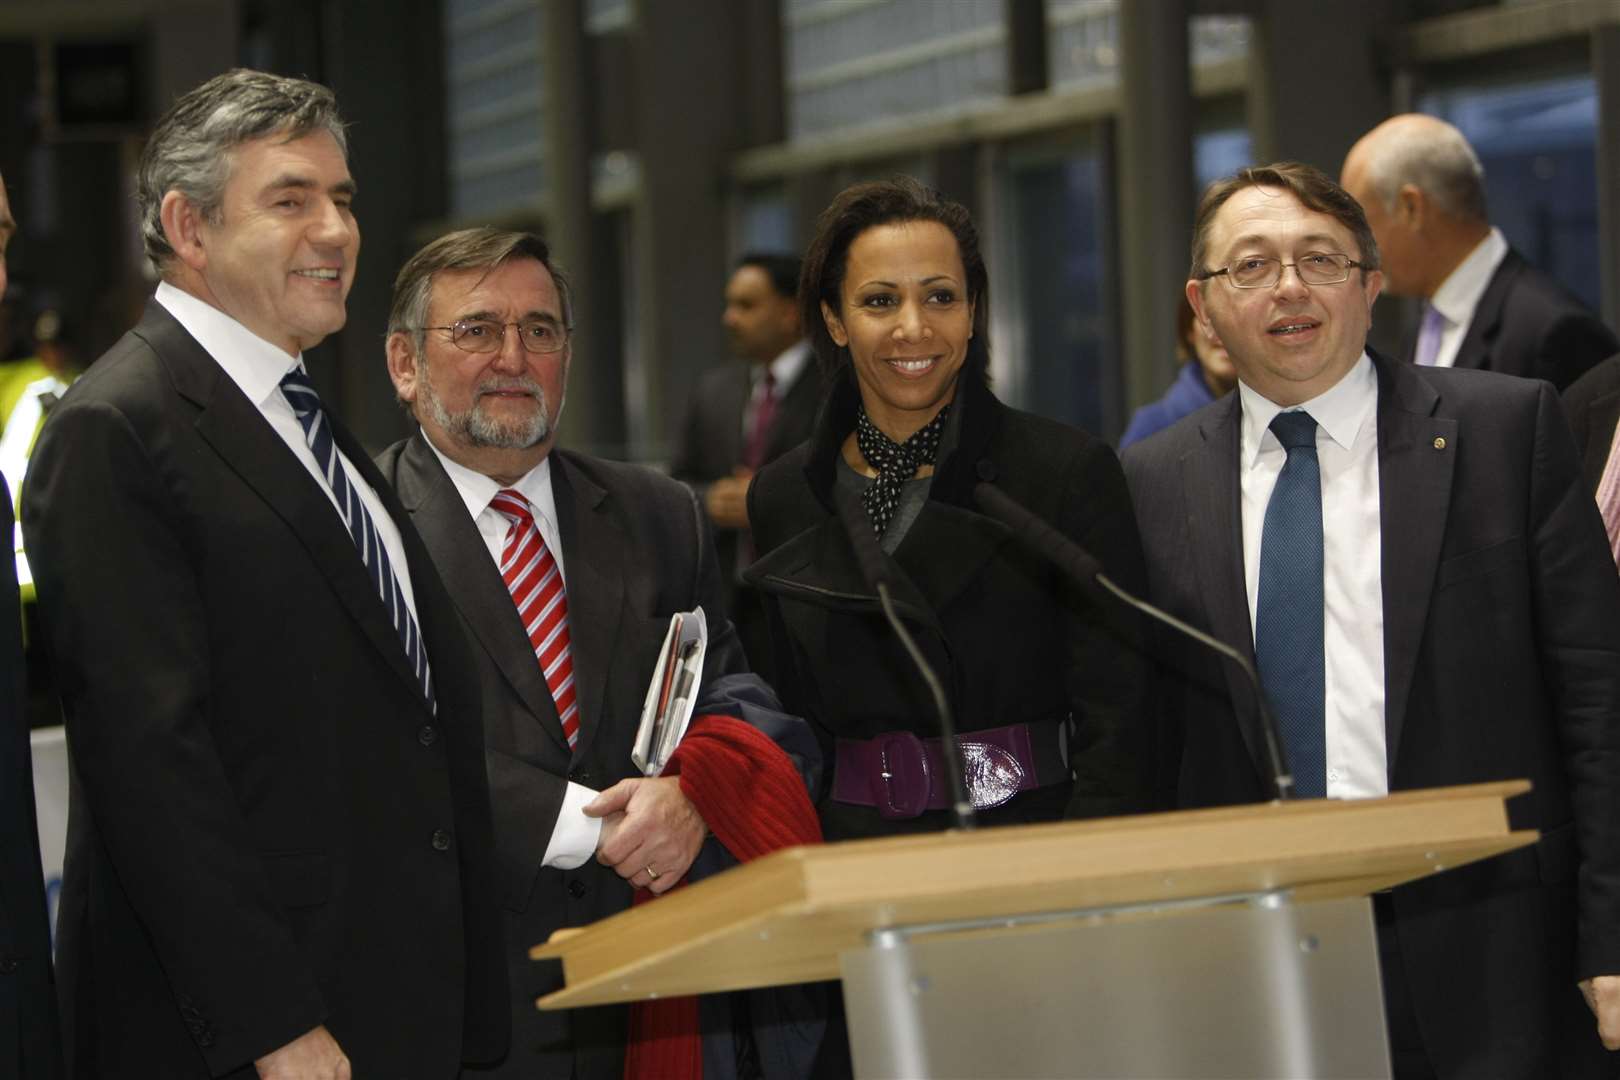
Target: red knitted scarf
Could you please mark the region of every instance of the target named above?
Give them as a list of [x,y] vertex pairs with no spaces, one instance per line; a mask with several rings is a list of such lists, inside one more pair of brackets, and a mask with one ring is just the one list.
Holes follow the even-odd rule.
[[[679,775],[681,791],[694,805],[713,835],[739,861],[746,862],[780,848],[822,842],[818,819],[794,763],[769,737],[745,722],[721,715],[696,716],[664,770],[663,775]],[[655,1077],[671,1080],[702,1080],[702,1044],[697,997],[688,996],[635,1003],[631,1009],[624,1075],[628,1080]],[[638,904],[656,897],[638,889],[634,902]]]

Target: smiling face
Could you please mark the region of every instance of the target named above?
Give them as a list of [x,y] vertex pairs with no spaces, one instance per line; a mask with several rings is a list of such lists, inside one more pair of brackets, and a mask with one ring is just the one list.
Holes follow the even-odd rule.
[[967,297],[966,276],[957,241],[949,229],[933,220],[877,225],[860,233],[848,248],[839,312],[824,303],[821,310],[833,342],[848,349],[864,405],[870,418],[890,438],[900,442],[928,423],[953,397],[973,331],[973,308]]
[[[453,343],[448,330],[428,329],[421,355],[417,353],[411,333],[395,332],[388,341],[389,370],[400,398],[412,404],[414,415],[434,445],[457,463],[503,481],[515,480],[538,464],[552,446],[562,410],[571,344],[554,353],[529,353],[519,342],[516,327],[506,327],[500,349],[487,353],[469,353]],[[536,259],[515,257],[491,269],[445,270],[434,275],[426,322],[432,328],[477,318],[506,324],[534,318],[551,323],[561,334],[564,326],[560,297],[551,273]]]
[[[1333,386],[1353,367],[1363,351],[1371,321],[1371,308],[1383,282],[1380,272],[1352,269],[1348,280],[1338,284],[1307,286],[1290,266],[1271,288],[1237,289],[1221,278],[1187,282],[1187,296],[1202,324],[1224,345],[1242,381],[1271,401],[1286,407],[1309,401]],[[1307,209],[1294,194],[1284,189],[1254,186],[1240,190],[1220,206],[1208,228],[1208,269],[1218,269],[1246,257],[1275,258],[1289,264],[1311,253],[1341,253],[1359,261],[1361,254],[1350,230],[1332,216]]]
[[232,317],[254,334],[296,356],[344,326],[346,297],[353,281],[360,238],[352,210],[354,187],[341,149],[329,133],[322,131],[289,141],[278,135],[252,140],[236,147],[217,222],[202,218],[177,191],[169,192],[164,201],[180,200],[176,220],[186,239],[173,247],[192,272],[181,285]]

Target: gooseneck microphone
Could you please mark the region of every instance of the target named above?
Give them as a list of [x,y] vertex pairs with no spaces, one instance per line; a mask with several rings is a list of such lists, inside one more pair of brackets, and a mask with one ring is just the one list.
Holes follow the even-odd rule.
[[1254,666],[1241,652],[1120,587],[1103,573],[1101,565],[1090,553],[1003,492],[985,481],[975,485],[974,498],[985,513],[1008,526],[1021,541],[1036,551],[1096,597],[1112,596],[1236,663],[1253,686],[1259,706],[1262,733],[1277,799],[1282,802],[1293,798],[1293,778],[1285,761],[1279,730]]
[[967,831],[977,827],[976,814],[965,784],[961,749],[958,743],[953,712],[942,682],[896,611],[890,589],[890,572],[874,531],[858,498],[841,496],[836,499],[838,512],[864,578],[877,594],[883,614],[908,654],[934,700],[942,739],[942,750],[952,801],[952,813],[956,828]]

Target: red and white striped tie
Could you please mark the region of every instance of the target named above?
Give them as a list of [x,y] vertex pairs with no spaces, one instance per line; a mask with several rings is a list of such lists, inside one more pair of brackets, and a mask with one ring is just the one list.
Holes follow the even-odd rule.
[[552,697],[570,748],[577,743],[579,719],[570,646],[565,589],[557,561],[546,545],[523,495],[507,488],[496,493],[489,506],[512,522],[501,554],[500,571],[519,613]]

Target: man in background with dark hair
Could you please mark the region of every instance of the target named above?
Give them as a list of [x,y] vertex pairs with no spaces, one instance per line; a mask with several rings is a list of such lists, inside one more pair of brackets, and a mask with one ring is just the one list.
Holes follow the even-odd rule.
[[[1343,798],[1524,777],[1534,786],[1508,806],[1512,828],[1540,831],[1537,844],[1388,890],[1373,897],[1390,1044],[1397,1080],[1613,1076],[1614,1062],[1602,1049],[1620,1047],[1620,825],[1613,812],[1620,785],[1620,588],[1557,396],[1546,382],[1388,361],[1365,348],[1372,306],[1382,284],[1378,248],[1359,205],[1315,168],[1290,163],[1245,170],[1211,187],[1198,208],[1187,298],[1235,362],[1239,389],[1121,455],[1143,535],[1152,601],[1250,655],[1278,722],[1298,796]],[[1272,791],[1255,696],[1237,667],[1169,641],[1159,685],[1169,704],[1164,769],[1176,807],[1267,801]]]
[[1413,113],[1389,118],[1358,141],[1344,160],[1341,183],[1362,206],[1381,252],[1388,294],[1421,298],[1424,316],[1416,338],[1408,344],[1405,359],[1423,366],[1474,368],[1548,380],[1561,390],[1604,358],[1620,351],[1620,339],[1559,283],[1526,261],[1491,223],[1487,214],[1483,167],[1462,132],[1439,118]]
[[[0,1075],[26,1080],[47,1080],[62,1074],[49,933],[36,816],[28,721],[24,705],[24,679],[18,585],[12,559],[0,558]],[[7,285],[5,254],[16,228],[0,177],[0,296]],[[9,489],[0,481],[0,535],[11,535],[13,498]]]
[[329,90],[313,83],[238,68],[185,93],[160,120],[141,156],[137,195],[146,252],[163,277],[143,317],[51,410],[30,463],[22,510],[44,625],[63,702],[71,759],[70,814],[59,924],[59,969],[70,1074],[79,1077],[179,1080],[455,1076],[463,1063],[501,1055],[509,1028],[478,690],[450,601],[411,522],[366,454],[314,391],[302,354],[343,326],[360,243],[344,126]]
[[747,518],[746,493],[754,472],[809,436],[824,387],[801,323],[797,299],[800,258],[782,254],[749,254],[742,257],[726,287],[722,322],[737,358],[744,363],[716,367],[700,377],[691,399],[670,474],[695,489],[714,530],[728,607],[752,666],[769,679],[770,654],[762,606],[756,592],[740,580],[740,571],[755,559]]

